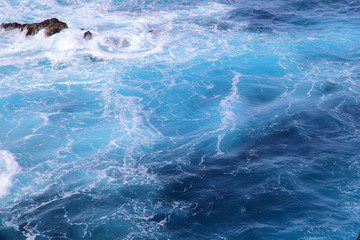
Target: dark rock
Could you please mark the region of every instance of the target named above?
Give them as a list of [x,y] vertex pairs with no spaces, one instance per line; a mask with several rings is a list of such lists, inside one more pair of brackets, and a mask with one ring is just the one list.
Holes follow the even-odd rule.
[[16,22],[12,23],[2,23],[0,26],[0,28],[2,28],[6,30],[10,30],[18,28],[21,28],[22,25]]
[[85,40],[89,40],[92,39],[92,33],[90,31],[86,31],[83,36],[83,37]]
[[45,28],[45,34],[46,36],[50,36],[61,31],[62,30],[68,27],[66,23],[60,21],[56,18],[51,18],[39,23],[26,24],[12,23],[4,23],[0,25],[0,28],[2,28],[6,30],[19,29],[22,31],[26,30],[26,37],[31,36],[37,34],[40,30]]
[[37,34],[39,32],[40,28],[38,24],[24,24],[24,25],[21,29],[22,32],[25,28],[27,29],[26,36],[31,36]]
[[40,23],[44,28],[45,26],[45,34],[46,36],[50,36],[61,31],[62,30],[69,27],[67,25],[65,22],[62,22],[55,18],[51,18],[53,19],[48,19]]

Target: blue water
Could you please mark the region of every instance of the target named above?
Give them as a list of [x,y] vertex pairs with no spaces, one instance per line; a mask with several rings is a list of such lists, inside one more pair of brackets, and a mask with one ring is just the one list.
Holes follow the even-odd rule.
[[[55,16],[70,27],[48,38],[42,32],[29,38],[17,30],[0,32],[0,240],[124,239],[355,239],[360,230],[360,6],[358,0],[201,0],[86,0],[5,0],[0,2],[0,22],[39,22]],[[84,41],[82,27],[93,32],[93,40]]]

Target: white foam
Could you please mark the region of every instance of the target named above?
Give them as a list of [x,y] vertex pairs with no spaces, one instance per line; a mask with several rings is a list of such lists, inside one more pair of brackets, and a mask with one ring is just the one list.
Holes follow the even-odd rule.
[[[29,38],[25,38],[25,32],[15,31],[9,31],[19,36],[7,37],[17,43],[9,43],[5,53],[0,53],[0,58],[13,62],[20,58],[18,53],[30,52],[25,57],[30,62],[34,62],[34,59],[41,59],[45,56],[55,63],[72,61],[83,55],[102,60],[121,59],[142,59],[148,56],[165,52],[168,47],[176,48],[178,42],[187,42],[180,49],[189,45],[188,53],[193,56],[193,49],[189,43],[189,36],[196,26],[177,23],[186,22],[190,16],[209,16],[222,14],[232,9],[228,5],[218,4],[205,4],[190,8],[168,11],[153,11],[145,10],[140,14],[124,11],[110,11],[114,6],[108,1],[103,1],[90,3],[81,1],[66,6],[60,5],[55,1],[46,1],[48,2],[34,1],[41,7],[35,10],[29,7],[30,3],[14,8],[11,4],[1,3],[6,10],[0,10],[6,17],[5,23],[15,21],[22,22],[39,22],[50,16],[47,9],[53,9],[59,19],[68,23],[69,28],[46,39],[43,30],[38,34]],[[79,30],[83,28],[93,33],[93,40],[85,41],[82,37],[85,30]],[[9,15],[17,16],[20,12],[26,16],[31,16],[32,20],[14,19]],[[178,53],[173,58],[179,59]],[[11,15],[8,11],[14,11]],[[206,35],[205,31],[200,33]]]
[[9,191],[9,189],[12,185],[12,179],[15,174],[19,172],[20,169],[12,153],[9,152],[4,150],[0,150],[0,198],[5,196]]
[[223,117],[221,120],[223,126],[226,126],[231,125],[231,127],[232,131],[235,127],[236,123],[236,114],[232,111],[234,103],[236,103],[239,101],[239,97],[237,85],[239,82],[239,78],[241,75],[237,73],[234,74],[236,74],[234,78],[232,80],[232,86],[230,94],[227,96],[222,100],[221,99],[220,105],[222,108],[221,114]]
[[[239,102],[239,95],[237,85],[239,82],[239,78],[242,75],[234,71],[235,75],[232,81],[232,86],[230,94],[226,97],[220,102],[220,106],[222,109],[221,113],[222,117],[221,122],[221,126],[220,130],[225,131],[223,130],[227,130],[231,131],[235,130],[237,121],[236,116],[237,115],[233,112],[234,106],[235,104]],[[217,148],[217,154],[220,155],[224,153],[221,150],[220,145],[222,141],[226,134],[226,131],[218,135]]]

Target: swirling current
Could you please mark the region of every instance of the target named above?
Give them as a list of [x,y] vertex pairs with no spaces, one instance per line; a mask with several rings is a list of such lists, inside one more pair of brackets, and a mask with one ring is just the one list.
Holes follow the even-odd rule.
[[[30,38],[18,30],[0,31],[0,240],[119,239],[332,239],[356,239],[360,229],[360,5],[358,0],[129,0],[2,0],[0,4],[0,22],[32,23],[55,17],[67,23],[68,28],[47,38],[42,31]],[[93,32],[92,40],[82,39],[84,29]]]

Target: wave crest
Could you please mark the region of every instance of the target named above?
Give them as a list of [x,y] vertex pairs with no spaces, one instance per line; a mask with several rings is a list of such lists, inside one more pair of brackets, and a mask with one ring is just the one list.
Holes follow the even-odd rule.
[[12,185],[12,179],[15,174],[19,172],[20,168],[17,163],[13,154],[5,150],[0,150],[0,180],[1,178],[0,187],[0,198],[4,197],[9,191],[9,189]]

